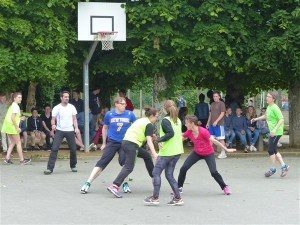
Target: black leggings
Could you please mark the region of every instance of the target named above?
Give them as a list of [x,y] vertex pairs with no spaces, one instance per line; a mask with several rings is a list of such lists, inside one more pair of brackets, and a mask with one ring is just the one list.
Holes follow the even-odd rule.
[[213,153],[207,156],[201,156],[196,153],[193,151],[192,151],[185,161],[182,167],[181,167],[178,179],[178,187],[183,187],[183,186],[186,176],[187,171],[197,162],[202,159],[204,159],[206,162],[212,177],[214,178],[221,188],[223,190],[226,185],[223,180],[221,175],[218,172],[216,168],[216,164],[214,155]]
[[282,135],[277,135],[279,136],[272,136],[274,137],[269,136],[268,149],[269,156],[273,155],[278,153],[277,148],[278,148],[277,145],[279,140],[281,136]]

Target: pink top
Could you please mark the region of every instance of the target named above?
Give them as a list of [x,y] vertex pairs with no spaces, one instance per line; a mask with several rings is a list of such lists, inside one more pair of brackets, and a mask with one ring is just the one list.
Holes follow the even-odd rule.
[[198,155],[205,156],[209,155],[215,152],[214,151],[214,150],[211,143],[209,139],[210,138],[210,134],[208,130],[199,126],[198,128],[199,132],[198,137],[195,137],[192,132],[192,130],[188,130],[182,135],[186,138],[189,138],[194,144],[194,150]]

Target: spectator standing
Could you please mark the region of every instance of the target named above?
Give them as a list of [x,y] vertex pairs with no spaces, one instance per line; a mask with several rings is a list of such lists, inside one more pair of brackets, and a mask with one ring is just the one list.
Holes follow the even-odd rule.
[[[0,93],[0,131],[1,131],[5,117],[5,116],[7,112],[8,106],[7,107],[6,97],[4,93]],[[5,133],[1,132],[1,139],[3,152],[6,153],[7,151],[8,146],[7,141],[7,135]]]
[[186,107],[186,101],[182,95],[178,97],[180,98],[177,99],[177,105],[178,109],[183,108],[181,107]]
[[[217,139],[221,144],[225,145],[225,141],[224,118],[226,110],[225,104],[222,100],[221,102],[221,97],[220,92],[216,91],[214,92],[213,93],[213,98],[214,102],[211,105],[211,107],[207,124],[207,126],[206,126],[209,130],[211,135]],[[223,159],[227,157],[226,153],[224,149],[222,149],[220,155],[219,153],[218,158]]]
[[101,88],[97,87],[91,92],[89,99],[89,105],[92,116],[92,119],[90,125],[90,132],[94,133],[92,134],[90,134],[90,141],[89,139],[90,143],[93,139],[95,131],[95,129],[98,117],[101,111],[100,108],[100,99],[99,97],[100,89]]
[[26,152],[27,150],[27,146],[28,138],[27,129],[26,118],[25,116],[21,116],[20,120],[20,124],[19,127],[21,131],[20,132],[20,138],[23,139],[23,151]]
[[126,96],[126,90],[122,89],[120,90],[119,91],[119,97],[121,97],[125,99],[126,103],[126,108],[124,109],[131,111],[135,110],[134,109],[134,106],[131,100],[127,97]]
[[[208,122],[209,112],[209,104],[204,102],[205,98],[205,96],[202,92],[199,96],[199,104],[198,102],[195,106],[195,110],[194,114],[198,119],[201,123],[201,127],[206,128],[207,120]],[[184,122],[183,120],[182,122]]]

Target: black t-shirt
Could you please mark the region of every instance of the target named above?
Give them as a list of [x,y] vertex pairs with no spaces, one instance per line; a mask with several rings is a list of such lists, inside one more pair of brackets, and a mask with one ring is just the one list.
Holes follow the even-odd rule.
[[149,123],[150,124],[147,124],[145,131],[145,136],[147,137],[148,136],[152,136],[154,133],[155,128],[153,124]]
[[77,113],[83,112],[84,110],[84,101],[82,99],[78,99],[78,101],[77,101],[74,99],[73,99],[69,102],[73,105],[74,105],[77,111]]
[[51,113],[49,118],[47,118],[45,114],[42,114],[41,117],[42,121],[44,121],[48,129],[51,130],[51,122],[52,117]]

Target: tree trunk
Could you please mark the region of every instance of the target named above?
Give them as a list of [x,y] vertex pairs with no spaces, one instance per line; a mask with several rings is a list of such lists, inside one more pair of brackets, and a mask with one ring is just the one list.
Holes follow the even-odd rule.
[[36,107],[36,96],[35,98],[37,83],[33,82],[30,82],[30,84],[28,88],[28,92],[26,108],[26,112],[30,112],[32,108]]
[[296,148],[300,148],[300,81],[296,81],[298,82],[291,82],[289,88],[289,135],[290,147]]
[[233,114],[235,114],[235,110],[237,106],[242,107],[244,100],[244,90],[240,89],[241,85],[238,85],[242,82],[240,76],[241,75],[230,73],[231,72],[227,73],[225,78],[226,86],[226,91],[225,104],[228,106],[232,107]]

